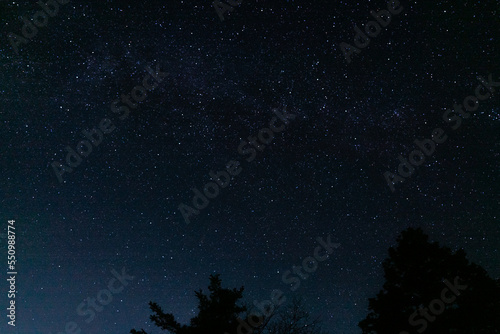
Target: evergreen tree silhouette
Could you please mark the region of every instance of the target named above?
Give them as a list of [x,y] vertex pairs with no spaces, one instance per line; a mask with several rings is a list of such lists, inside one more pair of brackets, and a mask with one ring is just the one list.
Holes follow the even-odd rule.
[[[174,315],[170,313],[164,313],[160,306],[153,302],[148,303],[153,314],[150,318],[156,326],[173,334],[206,334],[210,333],[217,334],[236,334],[239,322],[238,318],[241,313],[246,312],[246,307],[237,305],[241,298],[244,288],[236,289],[224,289],[221,285],[221,280],[219,274],[210,276],[210,283],[208,289],[210,293],[207,297],[201,289],[195,293],[199,303],[198,308],[199,312],[195,317],[191,319],[190,325],[182,325],[176,321]],[[142,328],[140,332],[132,328],[130,334],[147,334]]]
[[358,324],[364,334],[406,334],[410,333],[443,334],[447,333],[464,334],[487,334],[500,333],[500,280],[491,279],[482,267],[468,261],[463,249],[453,253],[448,247],[440,247],[437,242],[431,243],[421,229],[408,228],[397,238],[398,244],[396,248],[389,247],[389,257],[382,263],[386,281],[377,296],[369,299],[369,315]]
[[[322,334],[319,318],[312,318],[309,312],[305,311],[304,302],[299,298],[294,298],[289,306],[274,305],[273,310],[267,313],[267,318],[254,312],[248,312],[252,306],[247,307],[241,303],[244,288],[236,289],[222,289],[220,275],[211,275],[208,289],[210,294],[206,295],[200,290],[194,291],[199,303],[198,307],[199,313],[191,319],[189,325],[182,325],[176,321],[172,313],[165,313],[159,305],[153,302],[149,302],[150,309],[154,313],[150,317],[151,321],[158,327],[173,334],[303,334]],[[132,329],[130,334],[147,334],[143,328],[139,331]]]

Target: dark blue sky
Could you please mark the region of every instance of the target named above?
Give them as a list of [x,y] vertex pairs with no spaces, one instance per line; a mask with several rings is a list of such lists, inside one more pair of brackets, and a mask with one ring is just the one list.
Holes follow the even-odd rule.
[[[310,311],[321,316],[328,333],[360,334],[357,323],[367,315],[368,297],[374,297],[384,282],[381,264],[399,233],[409,226],[422,228],[432,239],[455,250],[462,248],[495,279],[499,274],[499,88],[454,129],[442,114],[475,92],[480,76],[500,81],[498,2],[402,1],[403,10],[347,64],[340,44],[354,44],[355,29],[374,19],[369,12],[388,8],[385,1],[344,2],[244,1],[221,21],[211,2],[105,1],[66,3],[16,54],[8,33],[22,36],[23,16],[30,19],[40,8],[35,1],[5,1],[0,4],[0,150],[0,230],[5,234],[8,219],[16,219],[17,289],[16,328],[2,322],[2,333],[59,333],[67,322],[75,321],[84,333],[128,333],[132,327],[158,333],[149,321],[148,301],[153,300],[186,324],[196,313],[194,290],[207,289],[209,274],[220,273],[224,288],[245,286],[246,301],[269,299],[272,289],[281,289],[287,297],[302,295]],[[240,161],[241,172],[186,224],[178,207],[182,203],[192,207],[193,187],[201,191],[210,178],[209,171],[223,171],[230,160]],[[397,172],[400,154],[405,160],[416,147],[414,140],[430,139],[434,128],[442,128],[447,137],[415,172],[391,191],[383,174]],[[102,119],[109,119],[114,128],[60,183],[51,164],[65,163],[67,145],[76,151],[84,130],[98,128]],[[341,244],[294,293],[282,280],[283,273],[314,253],[318,237]],[[88,324],[76,310],[84,300],[96,297],[123,268],[134,278]],[[295,117],[249,161],[237,148],[268,125],[284,108]],[[120,101],[144,80],[149,68],[168,73],[142,102]],[[117,99],[116,108],[128,106],[128,117],[110,107]],[[6,239],[1,239],[6,261]],[[7,308],[6,295],[0,301]]]

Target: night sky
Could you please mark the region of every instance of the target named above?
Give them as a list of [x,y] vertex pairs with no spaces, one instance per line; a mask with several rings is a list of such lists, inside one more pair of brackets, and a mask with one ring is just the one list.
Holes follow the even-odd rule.
[[[149,320],[151,299],[184,324],[198,312],[194,291],[208,286],[210,274],[220,273],[223,287],[243,287],[246,301],[269,299],[272,289],[280,289],[288,299],[301,295],[312,314],[322,316],[325,331],[341,334],[361,333],[357,325],[367,314],[368,298],[376,295],[384,282],[381,264],[400,232],[408,227],[421,227],[430,239],[455,250],[461,248],[493,278],[500,278],[499,176],[500,156],[500,82],[500,1],[401,1],[402,10],[363,48],[345,57],[341,45],[354,43],[355,30],[376,19],[369,13],[388,9],[387,1],[243,1],[221,19],[210,1],[68,1],[29,39],[22,40],[23,16],[28,23],[41,8],[35,0],[0,2],[0,213],[2,333],[63,333],[66,323],[75,321],[83,333],[128,333],[133,328],[160,333]],[[398,174],[399,156],[408,160],[417,140],[429,139],[438,127],[446,137],[414,172],[392,190],[383,173]],[[283,273],[313,254],[319,238],[328,239],[341,245],[293,292],[282,280]],[[17,268],[16,327],[7,325],[7,220],[15,219]],[[88,298],[95,298],[123,268],[132,277],[93,318],[77,314],[77,307]],[[240,172],[201,210],[193,206],[194,189],[201,191],[210,180],[210,172],[226,171],[227,165]],[[92,150],[70,169],[66,162],[67,148],[76,151],[84,133],[101,127],[109,133],[94,132]],[[474,106],[474,111],[453,114],[454,105],[473,95],[479,84],[480,95],[491,95]],[[273,121],[279,132],[261,132],[264,139],[271,133],[275,136],[267,145],[250,140]],[[193,209],[187,224],[179,208],[182,204]],[[449,108],[451,121],[442,118]],[[141,102],[130,99],[131,91]],[[145,83],[151,90],[138,89]]]

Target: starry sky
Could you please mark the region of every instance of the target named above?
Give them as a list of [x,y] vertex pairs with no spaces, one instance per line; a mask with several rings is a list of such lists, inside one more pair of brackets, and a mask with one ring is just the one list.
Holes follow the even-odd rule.
[[[434,242],[467,252],[469,259],[483,266],[494,279],[500,277],[499,174],[500,159],[499,132],[500,127],[499,88],[455,129],[441,115],[471,94],[480,83],[478,76],[500,82],[499,1],[401,1],[402,11],[347,63],[340,43],[354,44],[355,29],[374,19],[369,12],[387,9],[387,1],[243,1],[221,19],[210,1],[68,1],[32,38],[14,48],[11,33],[22,36],[23,16],[29,21],[41,7],[34,0],[0,2],[0,213],[3,277],[7,266],[6,221],[15,218],[17,269],[16,327],[8,326],[2,313],[1,333],[60,333],[71,320],[77,323],[82,333],[127,333],[133,328],[159,333],[149,320],[148,301],[153,300],[185,324],[196,314],[195,290],[207,287],[209,274],[221,273],[223,287],[244,287],[246,301],[269,299],[272,289],[281,289],[287,297],[302,296],[311,312],[322,317],[325,330],[337,334],[361,333],[356,324],[367,315],[368,297],[374,297],[384,282],[381,264],[400,232],[408,227],[421,227]],[[411,176],[391,190],[383,173],[397,173],[400,155],[406,158],[416,147],[413,141],[430,138],[434,128],[442,128],[448,137]],[[201,190],[210,180],[209,171],[223,171],[231,160],[240,162],[241,172],[186,225],[178,205],[192,206],[193,188]],[[281,274],[314,253],[318,237],[341,244],[295,292],[282,282]],[[102,119],[109,119],[114,127],[81,163],[58,179],[52,163],[66,164],[66,146],[75,150],[85,131],[98,127]],[[95,297],[122,268],[133,278],[88,324],[76,309],[87,297]],[[283,110],[292,115],[284,129],[249,162],[237,151],[240,143],[255,135]],[[151,91],[123,118],[109,106],[142,83],[149,70],[163,77]],[[5,292],[0,299],[4,313],[8,302]],[[3,278],[2,291],[8,288]]]

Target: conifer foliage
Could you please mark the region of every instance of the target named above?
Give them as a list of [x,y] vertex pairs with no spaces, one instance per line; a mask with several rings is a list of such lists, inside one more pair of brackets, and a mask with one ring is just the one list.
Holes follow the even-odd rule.
[[396,247],[389,248],[389,258],[382,262],[386,281],[382,289],[375,298],[369,298],[369,315],[358,324],[364,334],[407,334],[412,333],[441,334],[445,333],[468,334],[487,334],[500,333],[500,291],[498,282],[488,276],[487,272],[481,267],[468,261],[463,250],[452,252],[449,248],[439,246],[436,242],[430,243],[422,230],[409,228],[401,233]]

